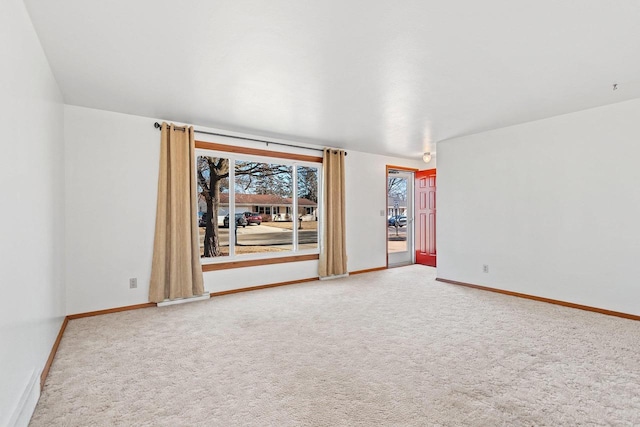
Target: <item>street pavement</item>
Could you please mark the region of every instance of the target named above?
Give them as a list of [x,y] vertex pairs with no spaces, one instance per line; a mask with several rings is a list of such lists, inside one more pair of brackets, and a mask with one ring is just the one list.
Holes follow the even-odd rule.
[[[243,246],[256,246],[279,245],[292,244],[292,230],[269,226],[261,224],[262,225],[248,225],[245,227],[237,227],[236,232],[237,240],[237,244]],[[302,244],[317,243],[318,239],[317,234],[317,230],[298,230],[298,243]],[[228,235],[229,229],[220,227],[219,229],[221,240],[228,240]]]
[[[254,246],[267,245],[275,245],[292,244],[292,235],[291,231],[287,232],[255,233],[241,234],[238,228],[237,245],[244,245]],[[317,242],[317,230],[298,230],[298,240],[299,244],[313,243]]]

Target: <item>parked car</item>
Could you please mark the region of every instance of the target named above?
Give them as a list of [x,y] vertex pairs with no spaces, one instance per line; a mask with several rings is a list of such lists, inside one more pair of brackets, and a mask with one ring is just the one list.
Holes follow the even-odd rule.
[[206,227],[207,212],[199,212],[199,227]]
[[247,221],[247,225],[254,224],[260,225],[262,221],[262,217],[259,213],[249,212],[244,212],[244,215]]
[[[235,216],[236,227],[240,226],[245,227],[246,227],[247,223],[247,221],[243,213],[236,213]],[[223,221],[223,225],[226,229],[227,228],[229,227],[229,214],[228,214],[224,217]]]
[[393,216],[389,217],[388,221],[388,225],[391,226],[396,226],[396,223],[398,227],[403,227],[407,225],[407,217],[404,215],[395,215],[397,216]]

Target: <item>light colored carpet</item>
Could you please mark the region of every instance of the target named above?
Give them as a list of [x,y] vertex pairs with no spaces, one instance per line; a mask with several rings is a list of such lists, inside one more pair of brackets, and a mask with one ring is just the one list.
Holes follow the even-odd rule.
[[586,425],[640,425],[640,322],[632,321],[436,282],[434,268],[410,266],[331,281],[308,283],[215,298],[209,301],[162,308],[144,309],[70,321],[31,423],[36,426],[368,426],[457,425],[481,426]]

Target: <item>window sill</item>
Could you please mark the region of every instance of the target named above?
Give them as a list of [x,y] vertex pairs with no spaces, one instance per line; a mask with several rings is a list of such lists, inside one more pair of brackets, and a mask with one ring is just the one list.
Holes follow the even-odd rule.
[[202,264],[202,271],[204,272],[215,271],[228,269],[248,267],[286,263],[303,261],[318,260],[320,255],[316,253],[314,254],[298,255],[282,257],[278,257],[258,259],[225,262]]

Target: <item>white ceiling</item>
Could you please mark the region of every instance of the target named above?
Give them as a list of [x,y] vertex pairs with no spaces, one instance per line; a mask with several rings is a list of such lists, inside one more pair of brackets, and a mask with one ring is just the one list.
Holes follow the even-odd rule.
[[67,103],[71,104],[304,142],[324,144],[367,152],[416,158],[444,139],[640,97],[640,0],[396,0],[267,0],[102,0],[24,0]]

